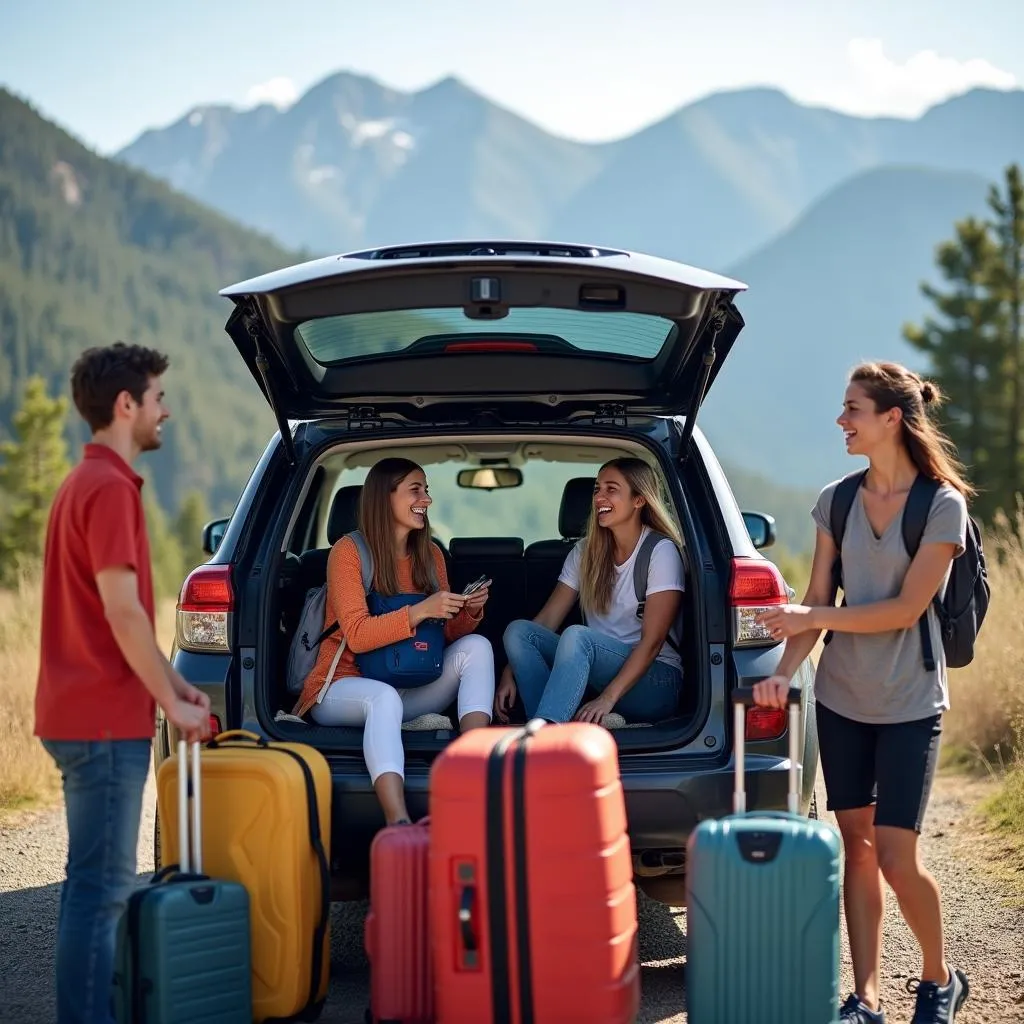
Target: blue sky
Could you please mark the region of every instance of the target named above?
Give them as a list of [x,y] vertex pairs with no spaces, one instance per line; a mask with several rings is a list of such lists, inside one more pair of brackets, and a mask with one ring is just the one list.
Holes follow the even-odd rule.
[[206,0],[147,5],[134,0],[0,0],[0,82],[102,152],[114,152],[147,128],[171,123],[196,105],[217,101],[245,107],[264,97],[282,105],[338,69],[366,73],[393,87],[415,90],[453,73],[482,93],[554,132],[587,141],[620,137],[711,91],[753,85],[777,85],[799,100],[859,113],[915,116],[929,105],[976,84],[1024,88],[1024,1],[1014,0],[722,0],[515,0],[499,4],[475,0]]

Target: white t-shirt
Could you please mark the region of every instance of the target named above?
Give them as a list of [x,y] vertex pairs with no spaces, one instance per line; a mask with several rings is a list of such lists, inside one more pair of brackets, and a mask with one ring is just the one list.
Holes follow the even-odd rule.
[[[640,641],[643,621],[636,617],[637,602],[633,584],[633,567],[643,541],[651,529],[645,525],[634,551],[624,563],[615,566],[616,577],[608,610],[604,613],[587,614],[586,623],[589,628],[633,647]],[[646,595],[672,590],[685,591],[684,571],[680,553],[672,541],[666,537],[655,546],[650,557]],[[579,593],[579,572],[584,540],[580,540],[572,549],[566,559],[558,580]],[[666,640],[656,659],[681,669],[681,658]],[[680,639],[674,625],[670,631],[671,638],[679,645]]]

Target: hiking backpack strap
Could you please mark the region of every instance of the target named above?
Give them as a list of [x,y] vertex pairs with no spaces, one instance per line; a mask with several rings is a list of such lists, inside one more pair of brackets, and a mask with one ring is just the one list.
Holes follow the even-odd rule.
[[[911,561],[917,553],[925,530],[932,502],[940,486],[939,482],[922,474],[918,474],[908,494],[902,515],[901,530],[903,542]],[[919,621],[923,660],[926,671],[933,672],[936,667],[926,608]],[[938,605],[937,594],[932,603]]]
[[[644,615],[650,561],[655,547],[663,540],[672,540],[664,534],[651,530],[641,543],[633,568],[633,582],[634,594],[637,602],[636,617],[642,621]],[[665,639],[676,653],[680,653],[677,645],[671,634],[671,628]]]
[[374,561],[367,540],[360,530],[355,530],[347,535],[355,545],[359,556],[363,589],[364,593],[368,594],[372,588],[374,573]]
[[[867,473],[866,469],[848,475],[840,480],[835,489],[830,508],[829,521],[830,529],[837,552],[832,567],[832,591],[830,600],[833,605],[838,592],[842,587],[842,570],[841,549],[848,519],[859,490]],[[828,630],[822,642],[827,645],[832,640],[833,632]],[[842,605],[846,603],[844,594]]]

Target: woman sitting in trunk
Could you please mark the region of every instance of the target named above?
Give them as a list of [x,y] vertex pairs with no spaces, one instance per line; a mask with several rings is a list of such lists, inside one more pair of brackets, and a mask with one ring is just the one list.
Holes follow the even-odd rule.
[[[328,559],[325,627],[337,621],[341,628],[322,640],[316,661],[293,713],[302,716],[308,711],[319,725],[364,727],[363,750],[369,772],[388,824],[409,822],[404,793],[404,753],[401,736],[401,722],[444,709],[457,697],[461,731],[489,725],[494,696],[493,650],[488,640],[472,633],[481,620],[489,592],[485,586],[468,597],[449,592],[444,560],[439,547],[431,541],[427,511],[431,503],[423,470],[412,461],[390,457],[377,462],[368,473],[360,495],[359,528],[374,566],[371,594],[363,592],[361,551],[351,535],[335,542]],[[367,677],[360,665],[375,664],[382,672],[387,660],[370,654],[387,647],[411,657],[414,666],[430,642],[443,645],[443,666],[438,676],[411,684],[393,676],[391,682]],[[372,615],[370,605],[379,610],[390,605],[392,610]],[[444,620],[443,630],[431,621]]]
[[[680,535],[661,499],[656,472],[639,458],[618,458],[604,465],[597,476],[593,505],[585,537],[570,551],[551,596],[533,621],[513,620],[503,636],[509,664],[503,675],[495,701],[495,716],[506,722],[518,687],[528,718],[539,717],[556,723],[574,720],[604,724],[614,709],[619,718],[650,722],[670,717],[676,709],[683,679],[677,639],[669,635],[679,609],[684,583]],[[639,607],[633,581],[634,565],[646,538],[653,532],[662,536],[651,552],[643,604]],[[587,625],[571,625],[559,636],[558,631],[578,597]],[[587,686],[600,694],[580,707]]]

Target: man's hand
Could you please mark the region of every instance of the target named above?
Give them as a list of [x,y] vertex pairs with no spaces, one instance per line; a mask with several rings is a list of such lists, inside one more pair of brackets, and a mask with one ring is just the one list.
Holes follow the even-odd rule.
[[575,714],[574,721],[591,722],[595,724],[601,724],[605,716],[613,710],[615,702],[604,694],[582,705]]
[[179,697],[163,710],[168,720],[189,743],[206,740],[210,733],[208,710],[197,703],[191,703]]
[[208,694],[187,682],[173,666],[168,661],[167,670],[169,678],[177,696],[185,702],[199,706],[208,714],[210,710],[210,699]]

